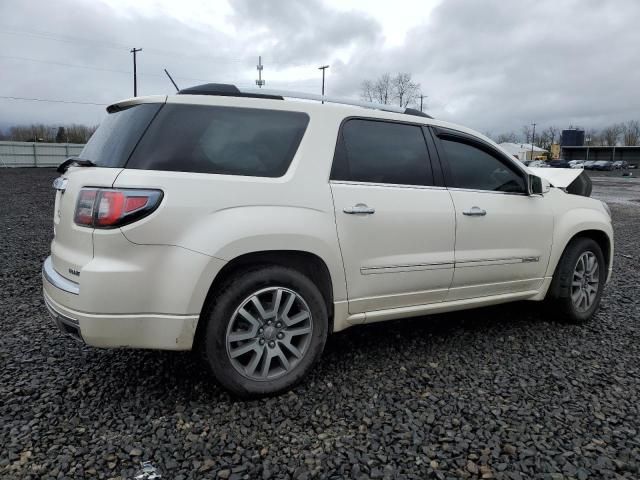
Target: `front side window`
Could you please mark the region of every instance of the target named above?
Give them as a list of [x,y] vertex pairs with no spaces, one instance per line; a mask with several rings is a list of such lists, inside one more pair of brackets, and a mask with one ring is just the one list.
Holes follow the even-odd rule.
[[167,104],[160,111],[136,148],[126,168],[267,177],[279,177],[285,174],[297,150],[310,118],[305,113],[273,110],[193,105]]
[[343,125],[332,170],[331,179],[359,182],[410,185],[433,185],[433,180],[428,153],[422,130],[419,126],[371,120],[351,119]]
[[499,159],[487,152],[469,144],[454,140],[446,139],[441,139],[441,143],[449,168],[448,186],[457,188],[515,193],[526,193],[526,189],[524,179]]

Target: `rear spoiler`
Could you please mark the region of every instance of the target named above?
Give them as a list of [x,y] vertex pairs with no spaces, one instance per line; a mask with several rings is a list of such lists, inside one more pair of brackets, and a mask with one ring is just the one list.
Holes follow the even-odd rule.
[[121,111],[131,107],[135,105],[147,103],[166,103],[167,97],[166,95],[152,95],[154,96],[135,97],[123,100],[113,104],[109,105],[106,110],[109,114]]

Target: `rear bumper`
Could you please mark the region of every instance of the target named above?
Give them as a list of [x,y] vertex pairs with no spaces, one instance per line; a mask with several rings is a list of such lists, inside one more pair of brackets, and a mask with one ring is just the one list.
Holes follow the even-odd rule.
[[124,237],[113,256],[102,255],[94,258],[81,269],[78,283],[61,275],[56,269],[51,257],[45,260],[42,270],[44,300],[50,314],[58,328],[65,334],[92,346],[110,348],[123,347],[174,350],[188,350],[192,348],[197,324],[205,297],[216,274],[226,262],[176,247],[148,247],[131,244]]
[[68,317],[53,308],[47,295],[45,294],[44,298],[46,307],[48,312],[55,324],[62,333],[78,341],[83,342],[83,340],[80,332],[79,321],[76,319]]
[[[198,320],[198,315],[161,315],[157,314],[107,315],[98,315],[75,311],[65,307],[54,301],[47,292],[45,285],[44,296],[45,304],[50,315],[61,332],[74,339],[95,347],[112,348],[138,348],[172,350],[191,350]],[[45,276],[44,281],[48,282]]]

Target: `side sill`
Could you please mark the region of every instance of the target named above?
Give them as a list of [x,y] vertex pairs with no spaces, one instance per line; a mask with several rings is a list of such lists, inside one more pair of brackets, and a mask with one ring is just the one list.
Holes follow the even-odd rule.
[[347,319],[347,324],[352,325],[365,324],[402,318],[407,318],[425,315],[468,309],[520,300],[533,299],[540,292],[536,290],[490,296],[445,302],[441,302],[429,304],[373,311],[351,315]]

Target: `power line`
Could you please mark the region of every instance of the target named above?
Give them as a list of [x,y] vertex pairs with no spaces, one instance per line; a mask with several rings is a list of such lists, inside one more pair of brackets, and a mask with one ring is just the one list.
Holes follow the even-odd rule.
[[[100,71],[131,75],[133,71],[111,69],[91,66],[86,65],[72,64],[39,59],[19,56],[0,55],[1,58],[26,61],[61,66],[72,68],[76,68]],[[180,78],[186,80],[206,82],[212,81],[209,79],[196,78],[188,77],[178,76],[175,78]],[[161,74],[148,73],[144,73],[139,75],[144,77],[148,76],[159,77],[165,77]]]
[[33,62],[47,64],[62,66],[74,68],[90,69],[91,70],[102,71],[125,74],[129,75],[132,73],[130,71],[110,69],[98,67],[89,66],[85,65],[71,64],[60,62],[45,60],[31,58],[25,57],[4,55],[0,55],[0,58],[4,58],[8,59],[28,61]]
[[[50,40],[62,42],[71,43],[77,46],[89,43],[104,48],[119,50],[131,48],[129,46],[115,42],[103,41],[83,37],[64,35],[52,32],[7,28],[0,25],[0,33],[15,35],[23,35]],[[202,55],[192,54],[145,47],[145,52],[160,55],[167,55],[180,58],[188,57],[202,59]],[[207,54],[207,58],[214,59],[219,63],[249,63],[249,59],[214,57]]]
[[87,102],[81,101],[59,100],[50,99],[34,98],[23,97],[9,96],[0,96],[0,99],[16,100],[23,101],[27,101],[50,102],[54,103],[75,104],[90,105],[101,106],[105,106],[108,104],[101,103]]

